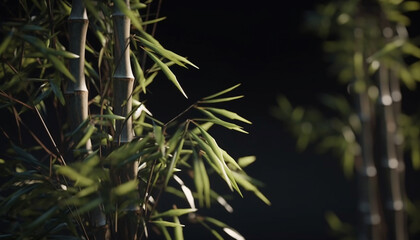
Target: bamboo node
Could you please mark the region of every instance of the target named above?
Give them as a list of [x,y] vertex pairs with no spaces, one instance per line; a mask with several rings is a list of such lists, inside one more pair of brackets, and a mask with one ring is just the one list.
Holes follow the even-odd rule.
[[404,206],[404,205],[403,201],[399,200],[394,200],[396,201],[389,201],[387,204],[387,208],[394,211],[399,211],[403,210]]
[[376,168],[373,166],[369,166],[366,168],[366,172],[365,172],[368,177],[372,177],[376,176],[377,172]]
[[397,159],[395,158],[390,158],[387,162],[387,167],[389,167],[391,169],[396,169],[398,167],[399,163]]
[[381,220],[381,218],[379,214],[372,214],[370,215],[365,217],[365,223],[371,225],[376,225],[380,224]]
[[381,101],[384,106],[390,106],[392,104],[393,100],[391,96],[389,95],[384,95],[381,97]]

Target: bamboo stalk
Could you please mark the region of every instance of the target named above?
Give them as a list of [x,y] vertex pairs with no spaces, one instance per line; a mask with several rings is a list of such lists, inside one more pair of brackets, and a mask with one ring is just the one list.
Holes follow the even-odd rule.
[[385,214],[387,222],[389,239],[403,240],[407,239],[406,219],[404,207],[404,200],[403,193],[404,186],[401,181],[402,170],[404,169],[403,162],[399,155],[396,143],[398,132],[397,116],[395,114],[390,86],[390,71],[386,66],[381,66],[379,70],[380,101],[381,111],[381,120],[382,124],[381,129],[383,152],[381,164],[382,170],[384,173],[384,186],[385,192],[384,196]]
[[[69,51],[78,55],[79,58],[69,60],[69,69],[76,81],[68,81],[67,87],[65,91],[65,94],[67,98],[67,111],[70,128],[72,130],[76,129],[82,122],[88,118],[88,91],[86,85],[84,72],[85,54],[85,46],[88,24],[88,20],[86,10],[83,5],[81,0],[73,0],[71,13],[68,19],[69,33]],[[91,141],[89,140],[85,146],[87,150],[91,150]],[[75,141],[81,137],[79,133],[72,139]]]
[[361,132],[359,136],[359,140],[361,147],[361,154],[360,158],[361,162],[357,170],[359,194],[359,201],[360,225],[358,240],[380,240],[384,239],[384,235],[382,225],[382,218],[380,212],[379,192],[377,171],[374,160],[373,139],[373,127],[374,115],[372,103],[368,95],[367,89],[368,84],[366,78],[366,67],[364,63],[364,37],[362,29],[356,28],[354,32],[355,44],[354,62],[355,76],[355,85],[356,98],[355,100],[359,117],[361,122]]
[[[115,8],[112,16],[114,27],[114,58],[115,70],[113,76],[113,110],[115,114],[128,118],[124,121],[120,120],[116,120],[116,136],[114,137],[115,145],[118,145],[130,142],[133,138],[132,118],[128,116],[132,108],[132,95],[134,80],[134,76],[131,68],[130,59],[130,19],[120,10],[115,2]],[[116,219],[114,230],[118,239],[137,239],[138,222],[137,213],[140,207],[136,204],[123,210],[123,216]],[[113,178],[116,185],[132,180],[137,179],[137,175],[138,161],[128,164],[121,168],[112,170]],[[129,0],[125,0],[126,5],[129,9]]]
[[[83,5],[82,0],[73,0],[71,13],[68,19],[69,35],[69,51],[78,55],[80,57],[76,59],[70,59],[69,64],[69,69],[76,81],[68,81],[67,87],[65,91],[66,98],[68,119],[71,131],[77,128],[82,122],[88,118],[88,90],[86,84],[84,72],[86,38],[88,26],[88,21],[86,9]],[[93,234],[95,239],[107,239],[107,233],[108,231],[106,217],[102,210],[98,207],[90,212],[91,223]],[[89,138],[85,146],[87,152],[92,152],[92,145]],[[79,133],[73,137],[73,147],[77,140],[81,138],[83,134]]]

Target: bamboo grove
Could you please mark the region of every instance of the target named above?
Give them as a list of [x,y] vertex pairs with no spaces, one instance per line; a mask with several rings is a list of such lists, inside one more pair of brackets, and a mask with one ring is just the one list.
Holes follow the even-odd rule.
[[[210,135],[211,128],[220,128],[247,133],[239,124],[252,124],[232,111],[217,107],[222,103],[242,98],[231,94],[240,84],[194,102],[191,106],[168,122],[164,123],[155,118],[146,106],[148,87],[155,81],[169,81],[187,98],[171,67],[197,67],[189,60],[165,48],[151,33],[164,18],[159,16],[160,1],[120,0],[109,1],[77,0],[70,1],[43,0],[2,1],[1,32],[4,37],[0,45],[0,110],[3,117],[0,127],[2,148],[0,159],[2,184],[0,190],[1,238],[9,239],[183,239],[184,227],[196,223],[217,239],[229,238],[244,239],[235,229],[211,216],[204,215],[202,210],[219,204],[229,212],[233,209],[222,194],[215,192],[228,189],[242,196],[243,191],[251,191],[267,205],[271,202],[258,190],[259,182],[247,175],[244,169],[256,159],[252,156],[235,159]],[[216,189],[214,183],[217,178],[226,183],[225,188]]]
[[[322,151],[331,151],[341,158],[344,172],[349,177],[355,172],[354,177],[358,187],[358,201],[359,218],[356,233],[352,232],[351,227],[343,223],[332,213],[327,213],[327,219],[335,232],[344,239],[349,239],[353,236],[360,240],[387,239],[407,240],[409,235],[407,213],[413,211],[413,205],[408,201],[405,190],[405,176],[404,143],[411,154],[414,166],[418,165],[416,137],[409,132],[416,127],[409,117],[402,112],[402,88],[414,91],[416,82],[420,80],[419,70],[420,50],[408,35],[407,27],[410,23],[410,18],[403,14],[420,10],[420,4],[414,1],[370,0],[353,0],[351,1],[332,1],[318,8],[316,12],[308,16],[310,29],[316,29],[318,34],[325,39],[324,50],[332,61],[332,71],[337,74],[340,83],[347,85],[347,93],[338,96],[324,95],[321,100],[328,110],[326,115],[317,110],[300,107],[292,107],[291,103],[283,96],[278,98],[278,107],[273,109],[273,114],[291,127],[292,133],[298,137],[297,142],[299,149],[305,149],[308,144],[318,142],[316,147]],[[410,221],[411,233],[415,231],[414,221]]]

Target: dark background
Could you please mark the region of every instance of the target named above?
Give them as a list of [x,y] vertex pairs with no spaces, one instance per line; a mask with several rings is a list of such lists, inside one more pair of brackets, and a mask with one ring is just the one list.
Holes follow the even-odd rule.
[[[354,182],[344,178],[338,159],[327,155],[318,155],[311,151],[299,153],[295,149],[295,141],[287,132],[283,125],[270,114],[270,108],[276,105],[276,95],[283,94],[290,98],[292,102],[300,104],[310,104],[315,102],[318,94],[337,90],[335,82],[327,72],[327,64],[321,48],[321,41],[315,35],[304,30],[303,21],[305,12],[314,9],[318,1],[195,1],[191,0],[169,1],[163,0],[160,16],[167,16],[166,20],[158,24],[156,37],[165,47],[186,57],[200,67],[200,70],[192,69],[173,68],[189,99],[185,99],[169,81],[162,79],[152,87],[148,106],[156,118],[167,121],[198,99],[239,83],[243,84],[230,95],[238,95],[245,94],[245,98],[218,106],[234,111],[250,120],[253,124],[245,127],[248,135],[217,128],[211,130],[222,147],[235,157],[255,155],[258,161],[246,169],[250,175],[262,181],[267,185],[261,191],[272,201],[272,206],[267,206],[251,194],[245,194],[245,200],[238,196],[230,202],[235,210],[233,214],[228,214],[216,208],[212,217],[220,218],[239,231],[248,239],[334,239],[331,235],[324,216],[326,211],[332,211],[345,221],[354,224],[356,220],[356,193]],[[203,239],[211,234],[205,233],[198,238]]]

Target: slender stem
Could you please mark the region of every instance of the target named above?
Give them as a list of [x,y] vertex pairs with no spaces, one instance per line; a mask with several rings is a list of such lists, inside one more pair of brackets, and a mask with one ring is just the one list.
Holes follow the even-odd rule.
[[379,192],[377,172],[374,160],[373,145],[373,113],[372,102],[367,94],[368,85],[366,73],[366,67],[364,61],[365,57],[364,40],[364,34],[362,28],[356,28],[354,31],[355,44],[354,61],[355,76],[356,76],[354,85],[356,89],[356,104],[361,124],[361,132],[359,137],[359,141],[361,146],[361,163],[357,172],[359,189],[359,209],[361,218],[359,236],[359,240],[382,240],[384,236],[381,226],[382,218],[380,213]]
[[[133,138],[132,117],[128,115],[132,109],[132,95],[134,80],[134,76],[131,68],[130,59],[130,19],[124,15],[119,7],[127,7],[129,10],[129,0],[125,0],[125,6],[120,6],[115,2],[115,8],[112,16],[114,27],[114,60],[115,70],[113,76],[113,113],[127,118],[124,120],[116,120],[116,133],[114,139],[114,146],[126,143],[131,142]],[[125,213],[116,219],[115,223],[114,230],[118,239],[124,239],[128,240],[137,239],[138,231],[138,219],[137,214],[140,208],[138,202],[121,210]],[[110,169],[115,186],[137,178],[138,160],[122,167]],[[118,209],[120,204],[119,202],[116,209]],[[133,199],[124,199],[128,201]]]
[[[69,30],[69,51],[78,55],[79,58],[69,60],[69,69],[75,79],[75,82],[69,80],[65,92],[67,99],[67,104],[68,118],[71,130],[71,131],[77,128],[82,122],[88,118],[88,90],[87,90],[84,72],[85,54],[86,37],[88,25],[88,20],[86,10],[81,0],[74,0],[72,4],[72,9],[68,20]],[[89,139],[85,146],[88,151],[91,150],[91,143]],[[81,138],[81,134],[76,134],[72,141],[76,141]]]

